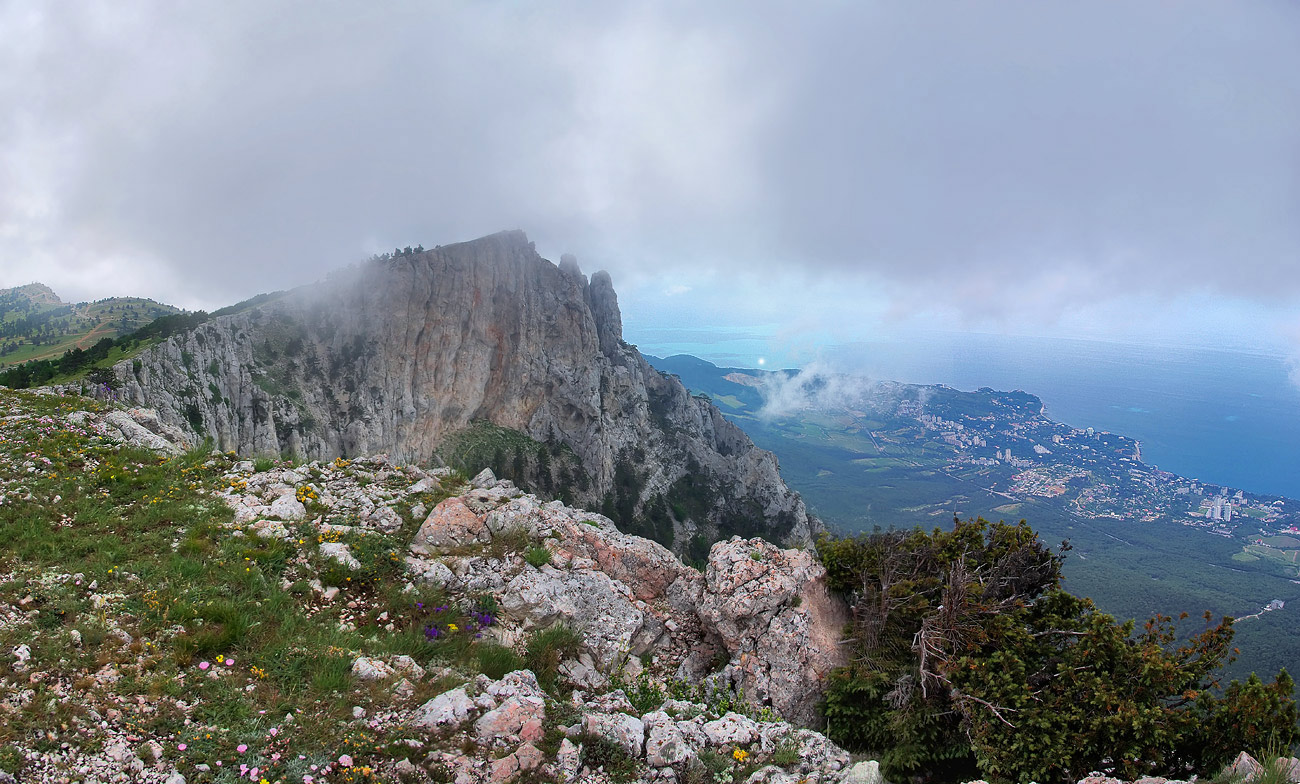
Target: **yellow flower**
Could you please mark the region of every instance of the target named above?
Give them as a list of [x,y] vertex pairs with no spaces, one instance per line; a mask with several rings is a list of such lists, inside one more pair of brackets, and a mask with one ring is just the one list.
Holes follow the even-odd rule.
[[742,763],[746,760],[749,755],[750,754],[746,751],[737,747],[733,752],[733,758],[738,762]]
[[448,627],[450,631],[454,632],[458,631],[458,627],[457,625],[453,623],[454,624],[449,624]]

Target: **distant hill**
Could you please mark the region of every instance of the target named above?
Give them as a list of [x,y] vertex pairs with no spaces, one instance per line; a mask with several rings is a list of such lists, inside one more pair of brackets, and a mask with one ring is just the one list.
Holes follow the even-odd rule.
[[0,368],[40,359],[54,359],[75,348],[87,349],[103,338],[114,338],[131,333],[162,316],[179,313],[180,308],[139,297],[113,297],[92,302],[66,303],[49,287],[39,282],[0,291]]

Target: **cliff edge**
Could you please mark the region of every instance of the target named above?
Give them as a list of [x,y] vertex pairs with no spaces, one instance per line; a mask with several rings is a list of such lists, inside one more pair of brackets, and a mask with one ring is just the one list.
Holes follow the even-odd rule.
[[692,396],[679,381],[656,371],[622,336],[621,314],[609,274],[597,272],[588,279],[569,256],[558,266],[540,257],[522,231],[510,231],[455,245],[376,259],[243,312],[213,319],[114,367],[120,392],[128,401],[157,410],[163,421],[245,455],[287,455],[315,459],[386,453],[401,461],[429,461],[457,435],[483,422],[527,436],[538,448],[514,449],[515,461],[557,497],[603,510],[626,530],[642,533],[700,559],[710,542],[735,534],[790,544],[809,542],[813,526],[802,502],[781,480],[774,455],[759,449],[708,400]]

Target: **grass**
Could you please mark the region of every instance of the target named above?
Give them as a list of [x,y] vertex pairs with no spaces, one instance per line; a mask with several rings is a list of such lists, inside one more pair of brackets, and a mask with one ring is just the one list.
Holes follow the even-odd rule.
[[[355,657],[404,654],[466,673],[504,674],[522,661],[513,651],[477,640],[490,600],[459,608],[436,588],[401,591],[399,543],[410,538],[420,521],[403,518],[402,529],[390,535],[358,531],[343,538],[363,567],[332,572],[317,552],[320,544],[308,525],[289,524],[291,540],[232,536],[232,513],[215,494],[228,487],[236,457],[196,451],[170,458],[113,444],[66,417],[72,411],[103,410],[95,401],[0,390],[0,573],[0,606],[22,607],[21,618],[0,624],[0,650],[30,644],[34,669],[45,675],[33,686],[23,674],[0,671],[0,692],[34,691],[29,705],[0,719],[0,767],[22,780],[23,748],[95,748],[100,717],[110,716],[121,731],[155,739],[192,784],[217,781],[215,761],[259,763],[270,780],[299,780],[310,764],[323,765],[346,750],[360,767],[411,751],[358,736],[350,724],[352,706],[390,700],[391,694],[352,677]],[[552,663],[568,638],[560,630],[546,636],[536,655]],[[342,590],[331,603],[307,584],[319,574]],[[430,698],[438,684],[421,681],[414,698]],[[446,494],[411,496],[429,508]],[[354,467],[315,466],[316,477]],[[74,684],[74,694],[55,693],[51,684]]]
[[525,559],[527,563],[534,567],[539,568],[551,562],[551,553],[549,549],[542,545],[530,545],[525,553]]
[[559,665],[564,659],[576,656],[581,638],[577,631],[562,623],[558,623],[538,632],[529,640],[524,658],[525,666],[534,672],[539,683],[550,692],[554,690],[557,678]]

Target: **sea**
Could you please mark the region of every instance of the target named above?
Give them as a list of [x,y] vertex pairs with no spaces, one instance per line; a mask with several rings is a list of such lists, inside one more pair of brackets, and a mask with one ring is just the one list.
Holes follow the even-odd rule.
[[1293,383],[1285,357],[1261,352],[968,333],[937,333],[897,339],[824,345],[800,362],[766,354],[772,344],[751,330],[637,330],[631,325],[628,337],[644,351],[654,355],[691,354],[721,366],[779,368],[815,362],[822,368],[859,374],[875,379],[924,384],[943,384],[966,391],[983,387],[1030,392],[1043,400],[1047,417],[1074,426],[1118,433],[1140,440],[1143,462],[1209,485],[1300,499],[1300,389]]

